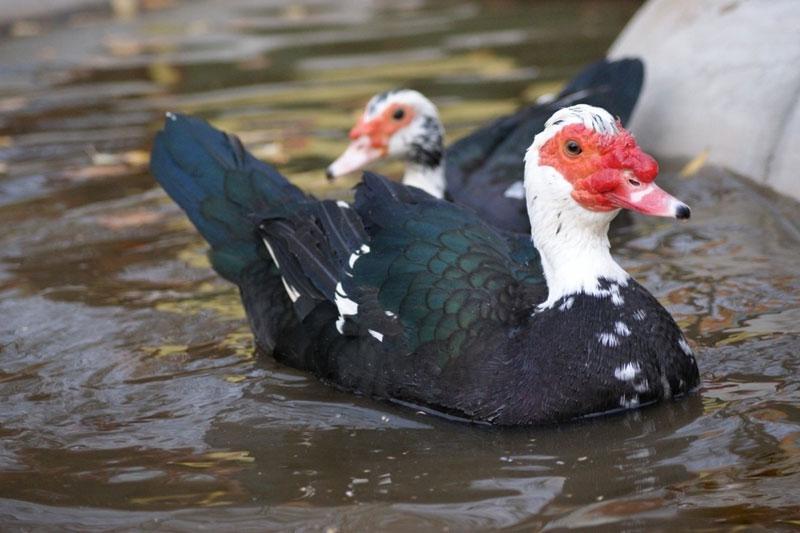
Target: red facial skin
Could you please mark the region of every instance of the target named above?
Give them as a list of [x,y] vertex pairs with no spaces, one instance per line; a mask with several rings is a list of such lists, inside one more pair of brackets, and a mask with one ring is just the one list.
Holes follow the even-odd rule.
[[[566,126],[544,144],[539,151],[539,163],[556,169],[573,187],[572,198],[586,209],[593,211],[610,211],[623,207],[647,214],[661,216],[675,216],[674,206],[677,201],[653,183],[658,173],[658,164],[653,158],[640,149],[633,137],[618,124],[619,134],[603,135],[581,124],[572,124]],[[567,150],[571,140],[580,147],[580,153],[575,154]]]
[[[388,146],[389,140],[393,134],[410,123],[415,116],[412,108],[402,104],[396,103],[389,106],[380,114],[367,122],[364,119],[363,114],[348,135],[353,140],[365,135],[369,137],[371,146],[376,149],[382,150],[384,155],[388,150]],[[403,109],[405,115],[400,119],[394,119],[394,113],[399,109]]]

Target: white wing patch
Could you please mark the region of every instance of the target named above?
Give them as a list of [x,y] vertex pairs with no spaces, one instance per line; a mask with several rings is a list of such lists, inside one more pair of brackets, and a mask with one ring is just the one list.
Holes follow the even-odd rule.
[[525,193],[524,182],[520,180],[515,182],[504,191],[504,197],[508,198],[517,199],[525,199]]
[[570,296],[560,305],[558,309],[563,312],[564,311],[571,309],[574,303],[574,297]]
[[[294,304],[300,297],[299,291],[288,283],[285,278],[282,276],[280,277],[288,296]],[[276,257],[273,249],[267,239],[263,238],[262,240],[272,259],[276,266],[280,269],[280,265]]]
[[629,362],[622,366],[615,369],[614,376],[618,379],[622,381],[631,381],[635,379],[637,375],[641,372],[641,366],[636,362]]
[[300,293],[294,287],[289,284],[283,276],[280,276],[286,291],[289,297],[294,304],[300,296]]
[[343,287],[340,281],[335,288],[335,297],[334,302],[339,312],[339,317],[336,322],[336,327],[340,334],[343,334],[343,328],[346,316],[353,316],[357,315],[358,309],[358,303],[347,297],[347,295],[343,288]]
[[[638,362],[630,362],[615,369],[614,376],[621,381],[630,382],[637,393],[646,393],[649,389],[649,383],[647,379],[641,376],[641,367]],[[636,405],[638,405],[639,399],[637,395],[632,399],[625,399],[629,403],[635,399]],[[620,404],[627,408],[633,405]]]
[[367,244],[363,244],[360,248],[352,253],[348,260],[348,265],[351,270],[354,268],[356,261],[364,255],[370,252],[370,248]]
[[615,331],[617,335],[624,337],[629,336],[631,332],[627,325],[621,321],[617,321],[615,324]]
[[624,299],[620,293],[620,287],[618,283],[613,283],[609,285],[608,289],[599,289],[596,294],[596,295],[600,297],[610,297],[613,304],[617,306],[622,306],[624,303]]
[[693,352],[691,348],[683,337],[681,337],[678,342],[679,346],[684,353],[688,356],[693,356]]
[[270,244],[266,238],[261,239],[265,245],[266,248],[276,266],[280,269],[280,265],[276,258],[274,251]]
[[620,397],[620,406],[628,409],[633,408],[638,406],[640,402],[638,395],[634,395],[629,398],[625,395]]
[[371,329],[367,329],[369,334],[380,342],[383,342],[384,335],[381,333],[377,331]]
[[620,342],[619,337],[612,333],[602,332],[597,334],[598,341],[603,345],[607,347],[613,348],[619,346]]

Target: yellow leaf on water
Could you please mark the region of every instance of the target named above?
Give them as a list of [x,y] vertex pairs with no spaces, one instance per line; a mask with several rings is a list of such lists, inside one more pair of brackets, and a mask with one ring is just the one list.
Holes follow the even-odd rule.
[[127,152],[117,153],[97,152],[93,150],[89,150],[92,164],[96,166],[106,166],[118,165],[123,163],[135,167],[146,166],[149,162],[149,152],[142,150],[132,150]]
[[245,360],[251,360],[254,356],[254,350],[252,334],[248,328],[228,334],[222,341],[222,345],[233,350],[235,355]]
[[136,505],[170,504],[174,505],[189,506],[198,505],[206,507],[226,505],[232,504],[232,501],[221,499],[225,496],[230,494],[226,491],[217,490],[204,493],[174,494],[169,494],[157,496],[135,497],[129,499],[130,503]]
[[211,491],[207,497],[197,503],[200,505],[206,507],[228,505],[233,502],[223,500],[219,499],[228,494],[224,491]]
[[250,463],[255,461],[255,458],[250,456],[249,451],[218,451],[216,452],[210,452],[204,455],[205,457],[216,460],[233,461]]
[[164,86],[169,86],[177,84],[181,79],[181,75],[179,70],[170,64],[163,62],[155,62],[150,65],[148,70],[151,78],[157,84]]
[[297,21],[302,20],[308,16],[308,11],[306,7],[302,5],[292,3],[284,9],[282,14],[284,18],[288,20]]
[[245,380],[246,380],[246,376],[240,375],[229,375],[224,378],[226,382],[233,383],[239,383]]
[[131,170],[127,165],[115,164],[109,165],[98,165],[75,169],[68,169],[61,174],[61,177],[68,180],[80,181],[107,178],[130,174]]
[[19,96],[13,96],[15,97],[1,98],[0,101],[0,112],[11,112],[19,110],[25,107],[28,102],[27,98]]
[[150,156],[148,151],[142,150],[132,150],[122,154],[122,160],[126,163],[132,166],[145,166],[149,164]]
[[216,464],[215,462],[207,461],[185,461],[183,462],[178,462],[174,463],[174,464],[191,468],[195,468],[202,469],[214,467]]
[[695,175],[705,164],[709,156],[710,152],[707,148],[697,155],[682,168],[679,174],[681,178],[689,178]]
[[138,13],[139,3],[138,5],[138,0],[111,0],[112,11],[116,17],[125,20],[134,18]]
[[157,357],[162,357],[186,353],[188,346],[184,344],[180,344],[174,345],[167,344],[156,347],[153,355]]
[[120,159],[116,154],[96,152],[91,155],[92,164],[97,165],[111,165],[119,163]]
[[42,33],[43,29],[41,24],[35,21],[25,20],[21,20],[13,23],[10,29],[10,34],[14,37],[27,37],[36,36]]
[[209,268],[210,266],[206,250],[194,247],[182,250],[178,253],[177,258],[192,267],[197,268]]
[[135,210],[118,213],[111,215],[103,215],[98,217],[99,224],[105,227],[113,230],[117,230],[153,224],[163,219],[164,215],[161,213],[144,209]]

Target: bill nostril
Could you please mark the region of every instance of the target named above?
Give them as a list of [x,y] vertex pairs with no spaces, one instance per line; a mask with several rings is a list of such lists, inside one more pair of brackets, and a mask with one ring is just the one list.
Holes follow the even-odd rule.
[[685,220],[683,219],[689,219],[691,215],[691,211],[689,207],[685,204],[681,204],[676,207],[675,211],[675,215],[677,219]]

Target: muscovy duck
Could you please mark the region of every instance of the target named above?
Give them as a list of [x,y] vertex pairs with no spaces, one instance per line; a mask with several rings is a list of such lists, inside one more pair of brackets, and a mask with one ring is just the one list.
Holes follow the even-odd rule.
[[471,421],[503,425],[545,424],[641,405],[687,393],[699,383],[694,355],[671,315],[610,257],[607,226],[622,207],[655,216],[689,218],[689,208],[656,186],[657,164],[606,111],[580,104],[554,113],[526,153],[525,190],[531,217],[533,244],[529,235],[503,233],[482,221],[470,210],[372,174],[365,174],[353,206],[341,201],[319,201],[301,192],[271,167],[248,154],[238,140],[195,118],[170,114],[154,145],[150,168],[161,185],[183,209],[210,245],[211,263],[221,275],[238,285],[257,343],[284,364],[311,372],[343,389]]
[[583,103],[605,108],[625,124],[631,115],[643,84],[644,67],[640,59],[623,59],[615,61],[601,60],[585,68],[551,102],[532,105],[510,115],[496,120],[463,138],[444,151],[443,145],[444,129],[435,105],[419,92],[405,89],[378,94],[369,101],[362,115],[350,132],[351,143],[342,155],[326,169],[329,180],[362,169],[377,160],[389,156],[405,161],[404,184],[418,187],[438,198],[444,197],[472,208],[485,220],[498,228],[527,233],[530,229],[522,184],[523,166],[521,158],[534,135],[543,129],[545,121],[558,109],[571,105]]

